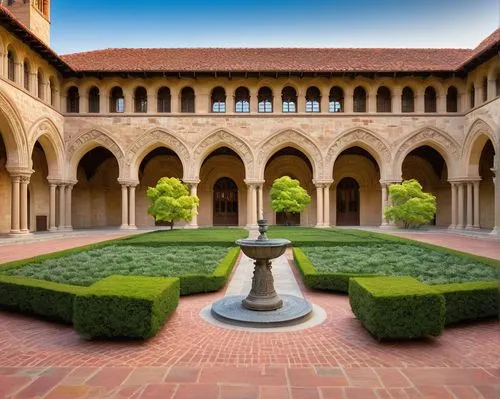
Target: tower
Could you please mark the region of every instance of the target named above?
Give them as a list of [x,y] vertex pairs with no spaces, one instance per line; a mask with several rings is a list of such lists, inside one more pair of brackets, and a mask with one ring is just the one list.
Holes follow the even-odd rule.
[[20,22],[24,24],[27,28],[42,41],[50,47],[50,0],[2,0],[2,2]]

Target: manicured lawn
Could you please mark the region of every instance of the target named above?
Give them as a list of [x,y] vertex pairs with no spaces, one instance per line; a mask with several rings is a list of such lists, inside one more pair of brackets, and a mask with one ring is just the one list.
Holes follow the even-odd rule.
[[269,228],[268,235],[269,238],[285,238],[290,240],[294,246],[298,246],[325,243],[333,244],[338,243],[372,242],[378,242],[384,239],[375,233],[360,230],[338,229],[323,229],[300,227],[279,227],[273,226]]
[[248,231],[240,228],[201,228],[199,229],[191,230],[187,229],[183,230],[164,230],[133,236],[122,240],[122,242],[129,244],[150,244],[173,243],[194,243],[198,244],[205,243],[227,243],[234,246],[234,241],[241,238],[246,238],[248,235]]

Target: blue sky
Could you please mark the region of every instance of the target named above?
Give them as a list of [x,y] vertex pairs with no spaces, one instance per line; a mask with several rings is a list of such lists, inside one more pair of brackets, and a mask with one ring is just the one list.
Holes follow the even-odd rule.
[[223,1],[167,0],[89,0],[85,1],[63,0],[52,0],[52,47],[60,54],[112,47],[450,47],[469,48],[474,47],[500,25],[500,0],[493,0],[290,0]]

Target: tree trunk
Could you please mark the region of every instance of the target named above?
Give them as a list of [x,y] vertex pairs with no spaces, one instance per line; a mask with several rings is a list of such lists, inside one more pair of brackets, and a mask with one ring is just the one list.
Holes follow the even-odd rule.
[[172,219],[171,224],[171,229],[172,231],[174,226],[174,222]]

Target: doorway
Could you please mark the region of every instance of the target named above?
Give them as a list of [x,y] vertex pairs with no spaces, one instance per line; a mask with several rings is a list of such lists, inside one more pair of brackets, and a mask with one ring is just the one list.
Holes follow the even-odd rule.
[[213,226],[238,226],[238,188],[236,184],[232,179],[226,177],[220,179],[215,183],[213,193]]
[[360,202],[359,185],[355,179],[349,177],[341,180],[337,186],[337,225],[342,226],[360,226]]

